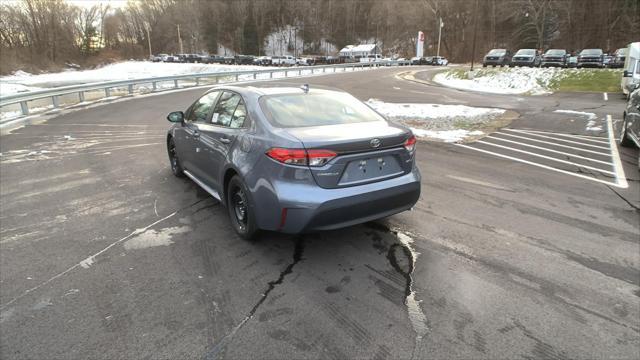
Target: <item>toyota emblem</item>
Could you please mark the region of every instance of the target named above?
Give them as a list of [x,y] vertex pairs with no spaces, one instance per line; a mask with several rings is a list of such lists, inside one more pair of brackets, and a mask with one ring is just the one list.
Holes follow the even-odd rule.
[[380,147],[381,143],[381,140],[377,138],[375,138],[370,141],[370,143],[371,147],[376,148]]

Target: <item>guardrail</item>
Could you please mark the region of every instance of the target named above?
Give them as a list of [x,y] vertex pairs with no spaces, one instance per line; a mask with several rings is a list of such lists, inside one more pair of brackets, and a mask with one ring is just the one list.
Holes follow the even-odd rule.
[[[288,78],[292,72],[297,76],[318,74],[322,73],[343,71],[385,66],[393,66],[410,65],[410,61],[387,61],[385,62],[359,63],[279,68],[273,68],[262,70],[236,71],[226,72],[199,73],[160,77],[141,78],[74,85],[7,95],[0,98],[0,112],[5,112],[6,107],[20,105],[19,113],[12,117],[1,116],[0,123],[11,121],[31,114],[30,102],[39,101],[49,99],[49,104],[45,106],[46,110],[54,109],[63,107],[59,97],[76,94],[76,101],[72,105],[85,102],[87,93],[94,91],[100,91],[104,96],[93,97],[92,101],[111,97],[116,89],[122,89],[126,88],[125,95],[132,95],[136,93],[146,93],[211,84],[212,85],[232,82],[273,79],[275,74],[277,78]],[[159,88],[158,84],[172,82],[172,86]],[[145,88],[136,88],[137,86],[151,84],[151,89]],[[266,73],[269,77],[258,77]],[[185,81],[191,82],[185,85]]]

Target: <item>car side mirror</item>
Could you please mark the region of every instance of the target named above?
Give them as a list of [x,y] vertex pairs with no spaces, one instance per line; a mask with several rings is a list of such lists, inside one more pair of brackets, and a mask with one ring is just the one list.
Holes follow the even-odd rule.
[[167,119],[169,122],[176,123],[182,123],[184,120],[184,113],[181,111],[175,111],[168,114]]
[[630,71],[626,70],[624,70],[623,73],[623,77],[632,77],[632,73]]

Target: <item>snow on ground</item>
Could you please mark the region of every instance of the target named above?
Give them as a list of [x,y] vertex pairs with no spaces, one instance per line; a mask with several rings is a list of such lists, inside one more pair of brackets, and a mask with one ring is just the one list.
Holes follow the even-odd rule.
[[416,136],[436,139],[448,142],[455,142],[463,140],[468,137],[482,135],[482,131],[468,129],[472,127],[485,125],[506,111],[502,109],[471,107],[460,105],[422,104],[400,103],[387,103],[374,99],[368,99],[367,104],[390,120],[398,122],[411,128]]
[[551,93],[550,86],[550,82],[554,79],[566,73],[566,69],[554,68],[535,68],[519,67],[518,68],[496,69],[490,68],[482,69],[475,71],[473,79],[467,79],[465,71],[459,70],[448,71],[436,74],[433,79],[436,83],[453,88],[500,94],[523,94],[538,95]]
[[241,65],[203,64],[181,63],[169,63],[141,61],[125,61],[90,70],[69,70],[55,73],[31,74],[21,71],[16,72],[12,75],[0,77],[0,95],[8,95],[18,92],[34,90],[40,88],[46,88],[96,82],[177,75],[196,73],[227,72],[235,71],[267,69],[261,66]]
[[598,132],[603,130],[602,126],[598,124],[597,120],[597,116],[595,113],[570,110],[555,110],[554,113],[561,113],[565,114],[576,115],[584,118],[588,121],[586,127],[586,131],[593,131]]

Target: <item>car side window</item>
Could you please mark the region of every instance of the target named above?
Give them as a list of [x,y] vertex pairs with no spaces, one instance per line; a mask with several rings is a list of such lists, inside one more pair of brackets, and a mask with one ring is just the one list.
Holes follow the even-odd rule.
[[243,127],[246,117],[246,107],[243,101],[241,99],[240,101],[236,108],[231,120],[230,124],[230,128],[239,128]]
[[241,96],[232,92],[225,91],[221,96],[214,110],[211,122],[213,124],[223,126],[230,126],[236,108],[241,100]]
[[188,122],[199,122],[204,123],[207,119],[211,109],[212,108],[219,93],[220,92],[214,91],[206,94],[199,99],[193,104],[189,110],[185,120]]

